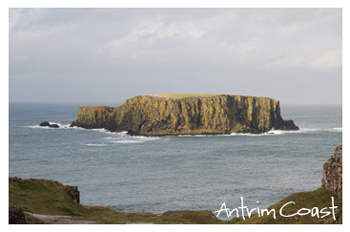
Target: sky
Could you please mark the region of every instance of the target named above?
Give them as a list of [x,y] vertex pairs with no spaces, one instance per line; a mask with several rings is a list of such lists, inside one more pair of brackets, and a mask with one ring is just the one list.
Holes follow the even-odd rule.
[[161,8],[73,8],[38,8],[9,8],[9,102],[123,102],[127,99],[138,95],[160,93],[211,93],[234,94],[269,97],[279,100],[283,104],[342,104],[342,8],[249,8],[245,9],[233,8],[199,8],[195,9]]

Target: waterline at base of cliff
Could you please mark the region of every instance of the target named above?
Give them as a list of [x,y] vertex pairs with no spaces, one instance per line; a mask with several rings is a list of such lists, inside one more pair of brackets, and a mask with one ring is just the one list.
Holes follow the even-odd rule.
[[280,111],[280,103],[274,99],[263,97],[258,97],[234,95],[220,94],[215,95],[209,94],[157,94],[155,95],[145,95],[139,96],[129,99],[122,105],[114,108],[112,107],[91,105],[80,107],[77,116],[77,120],[72,121],[71,125],[88,129],[99,128],[104,128],[109,131],[114,132],[126,131],[132,135],[160,136],[163,135],[181,135],[214,134],[249,133],[257,134],[266,132],[272,129],[283,130],[299,130],[298,126],[295,125],[293,120],[283,120]]

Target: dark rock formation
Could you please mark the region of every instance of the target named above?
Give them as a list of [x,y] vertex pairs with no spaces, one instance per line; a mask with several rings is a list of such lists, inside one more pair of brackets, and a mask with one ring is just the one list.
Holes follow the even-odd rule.
[[41,125],[38,126],[50,126],[50,123],[46,121],[45,121],[39,124]]
[[58,128],[60,127],[56,124],[50,124],[49,122],[45,121],[41,123],[40,122],[39,126],[46,126],[52,128]]
[[331,157],[323,166],[323,176],[321,181],[322,183],[322,187],[335,194],[339,197],[342,197],[342,145],[336,147]]
[[25,217],[24,212],[22,208],[18,206],[10,205],[9,208],[9,224],[27,224],[27,221]]
[[295,125],[293,120],[283,120],[283,128],[280,129],[287,130],[299,130],[299,127]]
[[339,209],[336,213],[336,221],[335,219],[334,224],[342,224],[342,208],[340,211]]
[[67,193],[75,202],[80,203],[80,192],[78,191],[78,187],[76,186],[71,186],[71,188],[68,192],[67,190]]
[[126,131],[130,134],[135,135],[144,135],[149,136],[189,134],[227,134],[235,132],[240,133],[261,133],[269,131],[273,128],[276,130],[299,130],[292,120],[284,121],[280,114],[280,102],[270,98],[233,95],[207,94],[161,94],[159,95],[147,95],[139,96],[129,99],[122,105],[115,108],[104,106],[88,106],[80,107],[78,111],[77,119],[71,123],[71,126],[76,126],[88,129],[97,128],[104,128],[110,131],[115,132]]
[[60,127],[56,124],[50,124],[49,127],[52,128],[58,128]]

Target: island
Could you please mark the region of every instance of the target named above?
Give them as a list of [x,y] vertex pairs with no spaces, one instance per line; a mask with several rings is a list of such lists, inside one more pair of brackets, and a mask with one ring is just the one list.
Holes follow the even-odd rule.
[[103,128],[112,132],[121,132],[126,131],[131,135],[155,136],[168,135],[187,135],[210,134],[253,133],[264,133],[274,129],[277,130],[299,130],[292,120],[283,120],[280,111],[280,102],[272,98],[224,94],[169,94],[154,94],[137,96],[126,100],[124,104],[117,107],[100,106],[92,105],[80,107],[78,110],[77,119],[72,122],[70,126],[91,129]]

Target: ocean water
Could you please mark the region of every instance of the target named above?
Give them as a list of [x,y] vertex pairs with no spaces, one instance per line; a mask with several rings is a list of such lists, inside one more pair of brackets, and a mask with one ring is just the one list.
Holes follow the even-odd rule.
[[[224,201],[228,208],[240,207],[242,196],[246,205],[250,209],[257,207],[263,209],[293,193],[314,190],[321,186],[322,170],[323,165],[330,157],[335,147],[342,144],[342,106],[302,105],[281,105],[281,114],[284,119],[292,119],[300,127],[301,131],[273,131],[267,134],[258,135],[246,134],[236,134],[221,136],[173,136],[157,137],[129,136],[124,133],[111,133],[102,129],[90,130],[69,127],[70,122],[76,119],[78,108],[83,103],[9,103],[9,177],[55,179],[64,184],[79,187],[81,203],[85,205],[101,205],[125,212],[146,212],[161,213],[171,210],[210,210],[214,212],[220,209]],[[38,126],[43,120],[61,125],[57,130]],[[225,220],[227,215],[221,214],[219,218]],[[112,107],[119,104],[104,104]]]

